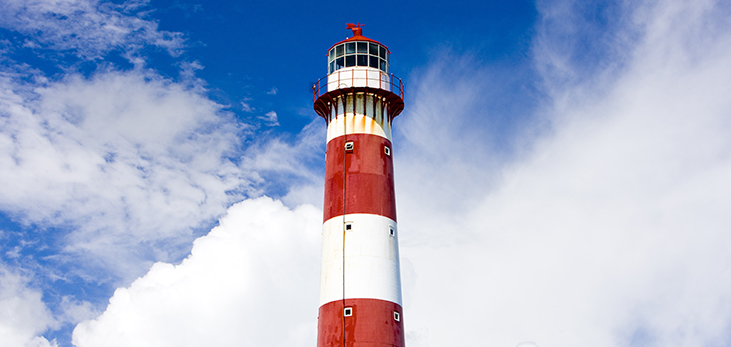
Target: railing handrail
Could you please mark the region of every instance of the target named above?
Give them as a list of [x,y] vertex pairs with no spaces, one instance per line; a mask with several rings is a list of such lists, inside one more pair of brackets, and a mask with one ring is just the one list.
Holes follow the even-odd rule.
[[[379,81],[379,90],[381,83],[385,82],[382,78],[383,75],[389,77],[388,82],[390,84],[391,90],[390,91],[396,94],[403,100],[404,98],[404,86],[402,80],[393,74],[391,73],[385,73],[379,70],[378,73],[378,78],[369,78],[368,74],[369,69],[364,70],[366,73],[366,77],[355,77],[355,69],[348,70],[351,74],[351,84],[348,88],[353,87],[355,83],[355,80],[366,80],[366,86],[368,85],[367,81]],[[329,74],[317,80],[317,81],[313,86],[313,95],[315,101],[321,96],[329,91],[328,88],[328,77],[334,74]],[[345,72],[342,69],[335,72],[338,74],[337,79],[339,81],[344,81],[340,77],[341,72]],[[338,89],[340,89],[338,85]]]

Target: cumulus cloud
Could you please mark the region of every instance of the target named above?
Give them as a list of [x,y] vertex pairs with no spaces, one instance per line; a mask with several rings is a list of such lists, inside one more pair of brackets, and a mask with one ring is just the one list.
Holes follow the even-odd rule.
[[133,282],[129,287],[117,289],[105,312],[97,318],[79,324],[74,331],[73,341],[76,346],[198,346],[205,345],[228,346],[300,346],[311,345],[316,336],[317,302],[319,279],[320,231],[322,211],[310,205],[303,205],[292,210],[269,198],[264,197],[235,204],[211,232],[195,241],[190,256],[178,265],[156,263],[146,275]]
[[33,48],[47,48],[57,50],[71,50],[77,55],[85,59],[97,59],[112,50],[119,49],[124,53],[131,54],[146,45],[158,46],[167,50],[174,55],[178,54],[183,46],[182,34],[158,30],[156,22],[145,19],[144,8],[147,2],[136,0],[127,1],[117,4],[108,1],[90,0],[5,0],[0,15],[0,26],[28,35],[25,46]]
[[28,287],[28,279],[20,274],[14,273],[6,268],[4,264],[0,263],[0,341],[7,347],[45,347],[56,346],[56,342],[48,340],[38,335],[48,329],[56,327],[58,323],[52,316],[50,312],[43,302],[41,292]]
[[7,183],[0,188],[0,208],[17,216],[21,221],[42,226],[68,226],[73,232],[65,239],[66,252],[92,254],[97,264],[120,272],[122,277],[136,276],[140,259],[167,259],[192,239],[192,230],[223,213],[230,202],[244,194],[252,182],[228,157],[238,144],[242,129],[221,110],[221,106],[180,85],[154,75],[138,71],[123,72],[109,71],[88,78],[72,75],[59,82],[50,83],[29,91],[9,77],[2,79],[3,91],[0,100],[0,180]]
[[[562,64],[544,75],[551,102],[540,113],[551,122],[538,140],[517,139],[523,149],[498,171],[492,165],[473,164],[485,174],[456,184],[437,174],[435,184],[444,184],[471,198],[462,212],[448,215],[426,213],[411,205],[400,218],[404,262],[405,320],[411,346],[472,345],[515,345],[529,339],[538,345],[572,346],[595,345],[692,346],[728,344],[728,328],[731,324],[731,275],[726,264],[731,263],[729,224],[726,214],[731,206],[731,164],[729,132],[731,128],[731,69],[727,62],[731,54],[727,8],[717,2],[661,1],[621,9],[620,22],[627,27],[615,30],[618,44],[609,44],[605,49],[630,47],[612,64],[591,68],[574,66],[571,59],[560,58],[566,46],[556,47],[556,51],[540,52],[551,45],[536,43],[538,65]],[[428,182],[431,164],[403,158],[397,170],[424,172],[418,179]],[[420,196],[400,175],[399,206],[412,195]],[[563,13],[552,6],[573,6],[569,3],[548,4],[543,13],[552,16]],[[564,69],[572,78],[555,82],[553,74]],[[550,25],[537,37],[556,39]],[[415,142],[407,142],[404,147],[421,145]],[[439,102],[429,98],[417,102]],[[495,176],[492,183],[483,180]]]
[[[317,157],[325,133],[316,125],[307,126],[291,143],[285,138],[256,138],[243,153],[240,147],[249,134],[248,128],[223,111],[222,106],[201,95],[199,88],[165,79],[149,71],[135,70],[125,72],[106,70],[87,77],[72,74],[54,83],[38,77],[39,84],[24,84],[17,75],[6,73],[1,77],[0,115],[0,181],[11,183],[0,186],[0,209],[19,222],[43,230],[53,229],[53,241],[40,243],[52,256],[37,260],[28,249],[39,247],[38,235],[30,234],[11,248],[0,247],[20,267],[33,270],[39,278],[50,277],[54,283],[72,286],[78,283],[128,284],[149,268],[152,261],[174,261],[186,255],[197,229],[210,225],[233,202],[248,196],[260,196],[264,187],[286,193],[288,185],[312,187],[312,182],[321,182],[321,175],[314,176],[305,163]],[[55,323],[44,328],[10,327],[10,333],[30,336],[97,316],[101,310],[82,298],[54,292],[51,298]],[[296,340],[311,335],[314,309],[305,311],[308,317],[290,338]],[[285,199],[291,207],[309,197],[300,195]],[[39,265],[37,261],[62,263],[62,269]],[[318,264],[316,259],[308,263],[315,272],[310,278],[316,283]],[[319,216],[313,226],[319,229]],[[22,299],[16,290],[14,300]],[[34,340],[45,341],[40,335]]]

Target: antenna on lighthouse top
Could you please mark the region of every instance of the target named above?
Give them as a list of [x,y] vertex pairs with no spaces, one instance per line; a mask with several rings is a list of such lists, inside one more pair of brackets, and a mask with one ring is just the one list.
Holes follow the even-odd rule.
[[362,36],[362,27],[365,25],[360,23],[356,24],[350,23],[346,23],[347,29],[351,29],[353,32],[353,34],[355,37]]

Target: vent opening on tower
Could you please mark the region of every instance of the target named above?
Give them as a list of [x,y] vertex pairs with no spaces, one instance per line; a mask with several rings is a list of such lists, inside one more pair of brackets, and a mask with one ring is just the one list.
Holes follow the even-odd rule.
[[345,150],[348,152],[352,152],[354,148],[354,143],[351,141],[345,143]]
[[347,317],[352,316],[353,314],[353,308],[351,307],[348,307],[344,308],[344,316]]
[[394,320],[396,321],[400,321],[400,316],[399,312],[395,311],[394,312]]
[[391,155],[391,151],[389,147],[388,146],[384,146],[384,151],[387,156],[390,156]]
[[347,222],[345,225],[345,230],[348,231],[352,230],[353,229],[352,224],[352,222]]
[[395,236],[395,229],[391,226],[389,226],[389,232],[390,236]]

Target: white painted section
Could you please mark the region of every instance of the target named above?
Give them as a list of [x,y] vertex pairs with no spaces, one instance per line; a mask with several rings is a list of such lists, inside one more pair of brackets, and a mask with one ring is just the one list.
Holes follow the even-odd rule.
[[387,109],[388,105],[377,96],[372,94],[348,94],[335,99],[330,106],[333,117],[329,119],[327,131],[327,140],[328,142],[334,138],[348,134],[368,134],[377,135],[386,138],[390,141],[392,133],[391,128],[391,123],[386,115],[388,114]]
[[384,90],[391,91],[390,75],[378,69],[360,66],[362,67],[353,67],[343,68],[333,72],[327,78],[327,91],[329,92],[340,88],[361,87],[379,88]]
[[[321,277],[320,292],[320,305],[333,301],[343,299],[343,288],[345,289],[345,298],[356,298],[379,299],[396,303],[402,305],[398,240],[398,232],[396,223],[389,218],[372,214],[350,214],[331,218],[323,224]],[[345,231],[345,222],[352,224],[352,230]],[[395,236],[390,235],[389,227],[395,228]],[[345,272],[343,273],[343,253],[345,255]],[[345,286],[343,287],[343,277],[345,278]]]

